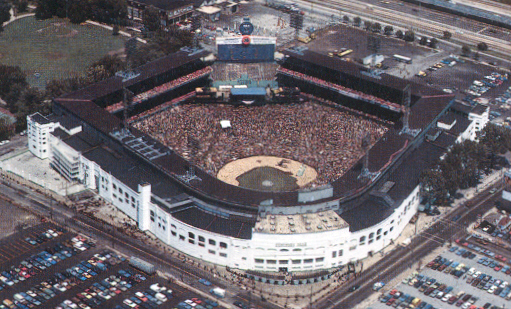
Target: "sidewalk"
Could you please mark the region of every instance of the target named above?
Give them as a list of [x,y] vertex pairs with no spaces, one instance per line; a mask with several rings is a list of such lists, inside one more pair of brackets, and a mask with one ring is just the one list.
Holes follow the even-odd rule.
[[14,21],[18,19],[19,19],[31,16],[35,16],[35,13],[24,13],[20,15],[16,16],[14,16],[14,12],[12,8],[11,7],[10,14],[10,20],[6,22],[3,23],[3,27],[4,27]]
[[[113,27],[103,24],[93,21],[87,20],[86,23],[89,24],[101,27],[108,30],[113,31]],[[119,35],[120,34],[127,37],[132,37],[132,35],[124,31],[119,31]],[[142,43],[146,44],[147,42],[147,41],[137,37],[136,40]]]

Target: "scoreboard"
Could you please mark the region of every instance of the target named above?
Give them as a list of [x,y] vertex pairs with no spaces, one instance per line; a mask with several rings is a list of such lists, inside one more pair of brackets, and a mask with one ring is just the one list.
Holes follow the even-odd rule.
[[239,37],[220,37],[216,39],[216,42],[218,51],[218,55],[217,59],[220,61],[241,62],[267,62],[274,61],[274,57],[276,42],[276,38],[272,37],[241,36]]

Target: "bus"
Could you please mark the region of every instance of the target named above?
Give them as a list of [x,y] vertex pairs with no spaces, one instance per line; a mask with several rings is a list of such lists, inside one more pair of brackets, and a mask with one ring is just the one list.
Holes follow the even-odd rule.
[[410,64],[412,63],[412,59],[409,57],[404,56],[396,54],[393,55],[394,60]]
[[352,49],[348,49],[346,50],[341,52],[337,54],[337,56],[342,58],[343,57],[352,53],[353,51]]

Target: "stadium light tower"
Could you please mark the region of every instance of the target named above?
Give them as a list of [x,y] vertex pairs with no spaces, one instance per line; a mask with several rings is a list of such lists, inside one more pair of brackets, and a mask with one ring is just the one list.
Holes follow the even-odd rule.
[[299,11],[292,11],[290,15],[290,27],[295,29],[295,38],[298,38],[299,31],[303,29],[303,20],[304,18],[302,14],[301,15]]
[[136,38],[131,38],[125,42],[126,64],[126,70],[117,72],[115,75],[122,78],[123,104],[123,120],[122,124],[124,133],[127,133],[128,129],[127,118],[128,120],[128,110],[131,104],[132,99],[134,94],[127,88],[127,82],[139,76],[141,73],[135,72],[132,68],[132,64],[133,56],[135,55],[137,43]]
[[185,174],[180,176],[179,176],[184,182],[189,183],[193,180],[203,181],[202,180],[202,179],[195,174],[195,170],[196,158],[198,152],[200,148],[200,144],[198,140],[189,134],[187,140],[188,147],[191,151],[190,165],[189,165],[187,170]]
[[379,172],[370,172],[368,167],[369,163],[369,150],[371,142],[371,137],[370,133],[366,132],[362,132],[363,136],[361,140],[361,147],[364,151],[363,167],[362,168],[361,173],[358,177],[358,179],[369,178],[367,179],[372,179],[376,178],[379,174]]
[[403,106],[404,110],[403,123],[403,127],[399,134],[406,134],[415,137],[420,133],[421,129],[411,129],[409,126],[409,119],[411,111],[410,104],[411,106],[411,87],[409,83],[404,89],[403,92]]
[[361,71],[362,74],[369,76],[376,79],[381,79],[381,75],[382,71],[376,68],[376,60],[377,54],[380,49],[381,45],[381,40],[373,34],[372,34],[367,37],[367,50],[371,52],[371,62],[370,67],[368,71],[362,70]]

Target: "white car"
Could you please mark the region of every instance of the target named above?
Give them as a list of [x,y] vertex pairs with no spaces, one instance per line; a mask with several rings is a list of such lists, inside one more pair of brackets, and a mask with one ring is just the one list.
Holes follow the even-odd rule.
[[155,292],[159,292],[167,290],[165,289],[167,288],[163,286],[159,286],[159,284],[157,283],[154,284],[150,286],[151,287],[149,288]]
[[462,303],[464,304],[460,307],[463,309],[467,309],[472,305],[471,303],[467,301],[468,302]]
[[481,271],[479,271],[475,272],[472,276],[474,278],[476,278],[480,276],[481,275]]
[[51,234],[53,237],[58,237],[58,233],[57,233],[54,231],[50,229],[46,231],[48,232],[47,233]]
[[166,296],[163,294],[158,292],[158,293],[155,294],[155,298],[156,298],[161,301],[164,302],[168,301],[167,300]]
[[122,302],[126,305],[132,308],[137,306],[138,305],[129,299],[126,299]]
[[503,289],[507,287],[509,284],[507,281],[503,281],[500,285],[499,287],[503,288]]
[[494,285],[487,290],[487,291],[489,294],[493,294],[497,288],[498,287]]
[[443,302],[447,302],[452,296],[452,294],[448,294],[444,295],[442,299],[441,299]]

